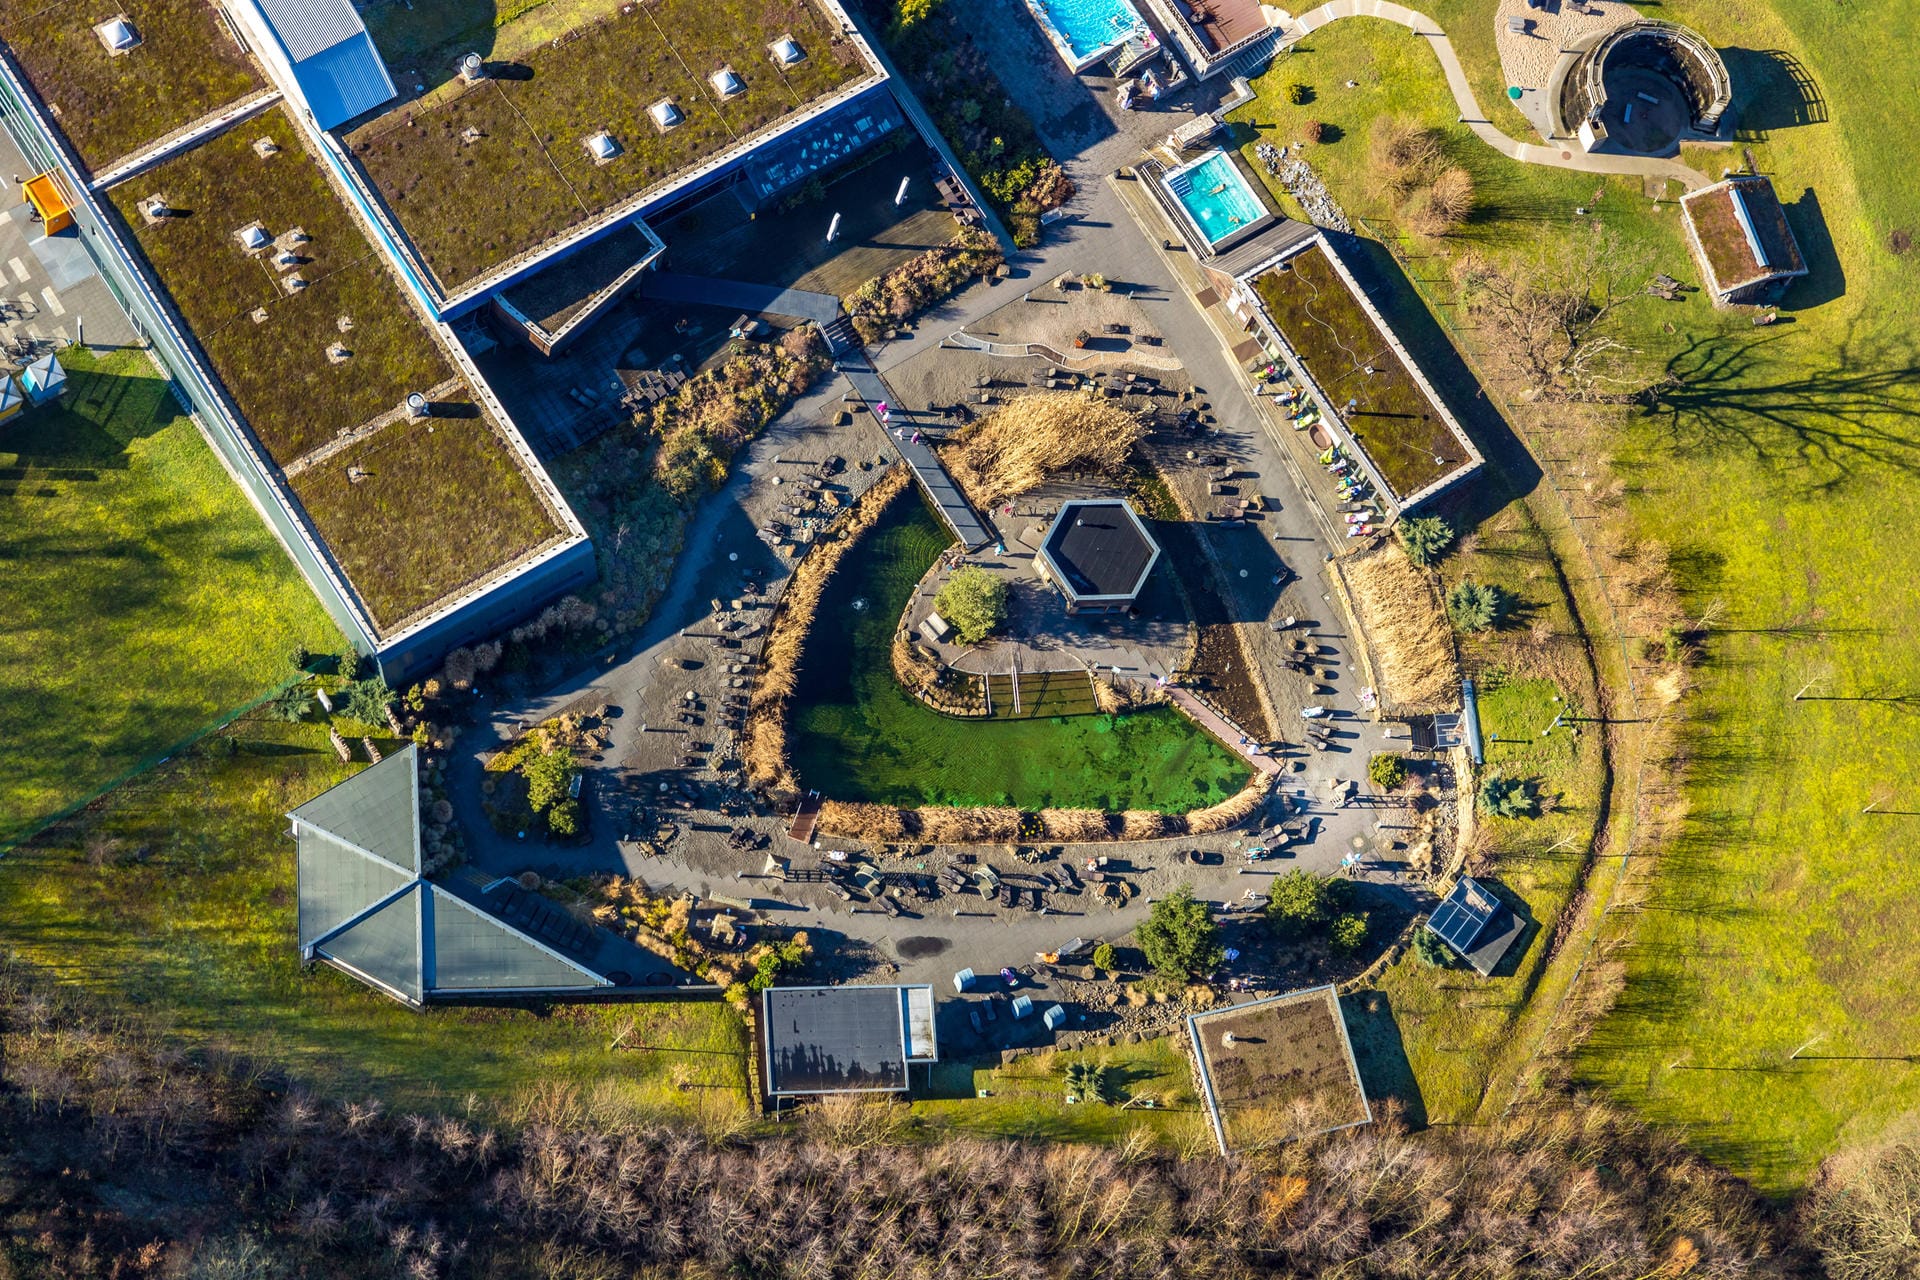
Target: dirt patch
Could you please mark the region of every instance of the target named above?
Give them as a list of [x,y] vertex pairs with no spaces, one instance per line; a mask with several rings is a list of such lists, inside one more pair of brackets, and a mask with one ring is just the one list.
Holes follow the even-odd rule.
[[1449,627],[1437,590],[1428,577],[1410,562],[1399,545],[1390,543],[1344,562],[1342,572],[1364,629],[1384,704],[1400,711],[1441,711],[1454,705],[1458,673]]
[[[1185,578],[1184,587],[1197,628],[1198,641],[1194,660],[1184,682],[1257,741],[1270,741],[1275,735],[1254,682],[1251,665],[1210,569]],[[1177,521],[1153,521],[1151,530],[1161,545],[1167,564],[1201,566],[1209,565],[1191,524]]]

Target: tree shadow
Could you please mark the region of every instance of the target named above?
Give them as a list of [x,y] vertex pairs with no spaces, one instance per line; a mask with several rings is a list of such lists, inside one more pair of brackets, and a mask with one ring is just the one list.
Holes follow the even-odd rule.
[[1913,430],[1913,420],[1920,417],[1920,363],[1909,346],[1878,347],[1851,337],[1838,344],[1825,367],[1769,377],[1769,372],[1793,364],[1773,358],[1772,347],[1789,335],[1719,335],[1689,339],[1667,362],[1665,379],[1641,393],[1642,414],[1660,426],[1676,456],[1738,448],[1785,475],[1784,461],[1798,462],[1799,488],[1807,492],[1831,491],[1852,478],[1862,463],[1876,463],[1905,472],[1920,471],[1920,433]]

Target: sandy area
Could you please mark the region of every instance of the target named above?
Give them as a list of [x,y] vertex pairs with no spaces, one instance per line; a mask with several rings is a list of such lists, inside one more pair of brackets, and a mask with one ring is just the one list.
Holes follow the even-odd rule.
[[[1522,88],[1524,96],[1516,103],[1538,131],[1549,137],[1550,124],[1545,94],[1562,51],[1641,16],[1632,6],[1613,0],[1548,0],[1548,9],[1530,8],[1526,0],[1500,0],[1495,16],[1496,44],[1506,84]],[[1528,23],[1524,34],[1509,31],[1509,21],[1516,16]]]

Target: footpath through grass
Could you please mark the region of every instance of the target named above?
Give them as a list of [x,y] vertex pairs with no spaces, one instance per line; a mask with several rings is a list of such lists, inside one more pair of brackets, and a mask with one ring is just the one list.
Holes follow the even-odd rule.
[[[183,1045],[233,1052],[278,1069],[328,1096],[379,1097],[392,1109],[466,1110],[471,1095],[488,1116],[511,1123],[535,1116],[612,1126],[670,1116],[731,1123],[744,1106],[746,1030],[738,1016],[718,1002],[413,1011],[330,969],[301,967],[295,943],[295,867],[284,813],[365,765],[341,765],[319,726],[254,718],[118,793],[111,802],[0,860],[0,946],[116,1011],[131,1013]],[[609,1048],[632,1021],[628,1050]],[[369,729],[348,725],[349,738]]]
[[58,406],[29,410],[0,429],[0,741],[7,745],[7,764],[0,776],[0,843],[4,843],[229,711],[260,697],[290,675],[287,656],[296,640],[319,652],[337,649],[342,641],[303,580],[141,352],[68,348],[60,357],[69,374],[69,390]]

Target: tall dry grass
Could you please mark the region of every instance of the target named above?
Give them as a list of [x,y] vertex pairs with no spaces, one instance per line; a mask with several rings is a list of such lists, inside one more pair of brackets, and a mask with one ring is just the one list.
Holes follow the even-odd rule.
[[1090,475],[1117,481],[1123,477],[1133,450],[1146,436],[1146,427],[1140,416],[1114,404],[1075,393],[1043,393],[1017,397],[940,450],[943,462],[968,499],[978,506],[989,507],[1038,488],[1066,474]]
[[1342,562],[1342,571],[1366,635],[1383,703],[1399,711],[1441,712],[1452,707],[1459,680],[1451,633],[1442,602],[1431,579],[1409,561],[1397,543],[1389,543]]

